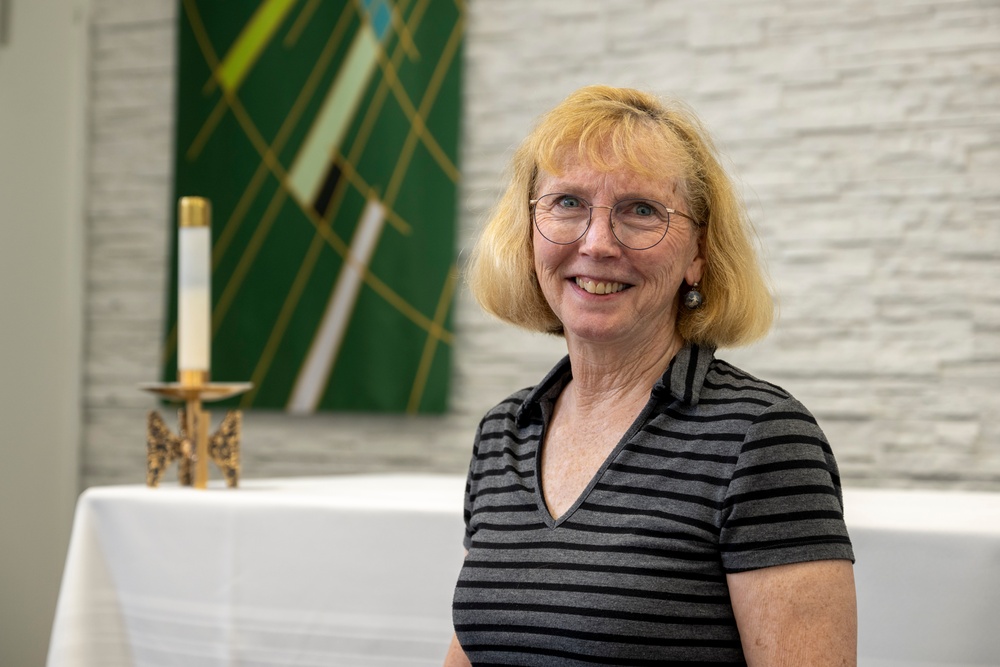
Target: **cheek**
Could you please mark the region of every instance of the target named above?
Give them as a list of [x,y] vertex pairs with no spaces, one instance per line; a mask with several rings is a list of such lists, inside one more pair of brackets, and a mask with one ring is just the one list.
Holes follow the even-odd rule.
[[559,264],[562,247],[554,245],[544,239],[540,239],[537,231],[535,231],[532,238],[533,244],[533,262],[536,273],[540,277],[554,270]]
[[539,275],[542,270],[543,262],[542,252],[538,243],[537,232],[532,235],[532,261],[535,272]]
[[664,286],[672,288],[682,280],[692,262],[697,255],[697,245],[687,240],[681,241],[675,240],[669,244],[665,238],[663,248],[655,259],[649,258],[656,267],[655,275],[664,282]]
[[533,224],[531,228],[530,239],[530,247],[533,259],[536,265],[538,261],[539,245],[539,235]]

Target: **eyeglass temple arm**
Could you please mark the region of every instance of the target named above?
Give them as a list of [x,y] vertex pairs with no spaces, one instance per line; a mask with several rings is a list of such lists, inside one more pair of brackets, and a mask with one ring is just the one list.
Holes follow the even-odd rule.
[[666,208],[668,214],[681,216],[693,222],[697,225],[701,224],[693,217],[689,215],[671,208]]

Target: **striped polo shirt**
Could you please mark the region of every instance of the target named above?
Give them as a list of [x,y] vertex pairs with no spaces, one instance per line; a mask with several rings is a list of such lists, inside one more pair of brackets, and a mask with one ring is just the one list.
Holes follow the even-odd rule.
[[569,359],[565,357],[538,386],[515,393],[492,409],[479,424],[467,483],[465,507],[467,556],[454,593],[453,615],[457,636],[473,665],[572,666],[745,665],[725,574],[790,563],[826,559],[854,559],[844,520],[839,474],[830,446],[811,414],[782,388],[759,380],[715,357],[712,349],[690,345],[680,351],[652,390],[649,401],[573,506],[556,520],[550,514],[542,497],[539,468],[540,446],[558,395],[572,377]]

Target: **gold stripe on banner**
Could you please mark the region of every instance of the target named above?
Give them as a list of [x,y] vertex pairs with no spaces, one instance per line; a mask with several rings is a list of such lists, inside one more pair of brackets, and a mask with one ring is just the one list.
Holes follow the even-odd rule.
[[[309,0],[298,16],[286,35],[283,41],[284,48],[293,48],[297,42],[299,37],[320,4],[323,0]],[[347,2],[345,9],[351,5]]]
[[251,268],[267,237],[285,201],[287,194],[286,190],[279,188],[271,200],[230,278],[220,296],[213,309],[212,335],[214,336],[224,320],[234,299],[240,288],[245,277]]
[[309,281],[316,263],[319,259],[322,250],[326,245],[325,241],[318,233],[314,238],[301,262],[301,266],[285,300],[263,350],[259,358],[251,376],[252,389],[241,400],[241,406],[246,407],[251,405],[269,370],[272,362],[301,297]]
[[[414,109],[410,115],[411,125],[410,129],[384,197],[388,206],[392,207],[413,153],[418,139],[422,139],[429,150],[432,143],[443,157],[447,165],[443,164],[440,159],[435,158],[453,181],[457,181],[459,177],[458,171],[433,139],[423,122],[432,107],[451,62],[455,55],[462,36],[464,17],[460,16],[456,21],[455,25],[426,88],[418,110]],[[393,71],[392,80],[400,87],[398,79]],[[412,110],[412,104],[404,92],[402,94]]]
[[453,265],[446,278],[445,284],[439,296],[434,318],[435,327],[428,333],[416,376],[412,386],[407,408],[407,413],[414,414],[418,412],[419,408],[431,369],[438,342],[441,341],[441,334],[444,330],[444,323],[449,312],[458,276],[458,268]]

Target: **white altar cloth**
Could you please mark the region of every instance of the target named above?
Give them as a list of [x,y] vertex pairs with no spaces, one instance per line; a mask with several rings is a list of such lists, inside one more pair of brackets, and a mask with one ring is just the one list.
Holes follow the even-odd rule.
[[325,666],[333,665],[421,667],[441,664],[451,633],[451,597],[463,556],[462,498],[465,479],[453,476],[386,475],[245,481],[238,490],[131,486],[91,488],[79,500],[49,651],[48,667],[182,666],[187,667]]
[[845,515],[857,558],[855,573],[858,597],[859,667],[1000,667],[1000,494],[979,492],[864,489],[845,489]]
[[[246,481],[239,490],[127,487],[91,488],[80,497],[55,620],[48,667],[277,666],[439,667],[451,634],[450,601],[462,558],[462,476],[381,475]],[[845,489],[846,518],[857,556],[860,667],[1000,667],[1000,494],[956,492]]]

